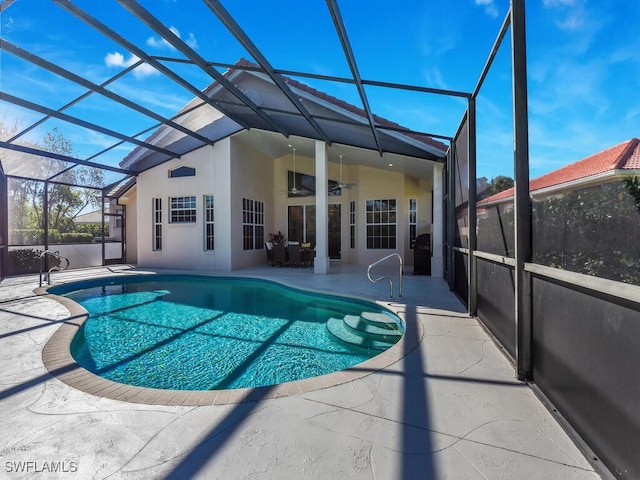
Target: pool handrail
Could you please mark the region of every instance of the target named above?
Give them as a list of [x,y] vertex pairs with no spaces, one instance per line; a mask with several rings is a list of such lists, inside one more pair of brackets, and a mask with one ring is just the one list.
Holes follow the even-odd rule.
[[52,271],[56,271],[65,270],[69,268],[70,262],[68,258],[63,256],[56,252],[50,250],[46,250],[40,253],[40,256],[39,287],[42,287],[42,276],[43,272],[44,260],[46,255],[50,255],[61,260],[67,261],[65,267],[58,266],[54,266],[49,269],[46,273],[46,280],[48,285],[52,285],[50,280]]
[[390,287],[390,298],[394,298],[393,291],[393,282],[391,278],[383,276],[378,278],[373,279],[371,276],[371,269],[376,266],[393,257],[397,257],[399,261],[399,297],[402,297],[403,268],[403,261],[401,256],[397,253],[393,253],[369,265],[367,270],[367,274],[368,278],[372,283],[376,283],[381,280],[388,280]]

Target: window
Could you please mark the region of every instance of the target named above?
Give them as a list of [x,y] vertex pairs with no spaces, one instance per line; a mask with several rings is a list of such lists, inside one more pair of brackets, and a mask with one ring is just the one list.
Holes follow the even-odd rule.
[[162,251],[162,200],[163,199],[159,198],[152,199],[153,213],[153,243],[152,247],[153,251]]
[[350,248],[355,249],[356,222],[355,201],[351,201],[349,205],[349,221],[350,243]]
[[170,223],[196,223],[196,196],[190,196],[188,197],[174,197],[170,198]]
[[259,201],[244,198],[243,201],[243,250],[247,250],[262,249],[264,244],[264,203]]
[[412,249],[417,235],[417,199],[409,199],[409,245]]
[[214,195],[204,195],[204,247],[205,251],[214,251]]
[[196,172],[195,168],[188,167],[184,166],[174,169],[169,171],[169,178],[177,178],[182,177],[195,176]]
[[366,249],[396,249],[396,199],[382,199],[380,200],[366,200]]

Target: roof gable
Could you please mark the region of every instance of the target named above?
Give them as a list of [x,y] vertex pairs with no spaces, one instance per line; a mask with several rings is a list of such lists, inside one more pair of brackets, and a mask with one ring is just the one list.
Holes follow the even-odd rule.
[[[586,181],[590,178],[618,170],[629,170],[640,169],[640,141],[637,137],[626,141],[556,170],[548,173],[530,181],[529,186],[531,192],[576,181]],[[479,203],[486,204],[512,197],[515,189],[511,188],[484,199]]]
[[[228,115],[223,115],[210,106],[196,108],[199,98],[191,102],[175,117],[178,124],[187,123],[199,133],[215,142],[244,129],[275,131],[275,123],[282,134],[322,140],[324,134],[334,143],[348,145],[371,150],[379,150],[364,110],[288,77],[283,77],[284,82],[307,111],[322,133],[311,123],[304,116],[273,80],[256,65],[242,59],[225,73],[225,77],[260,109],[261,116],[217,82],[212,83],[203,92]],[[381,151],[419,158],[442,161],[448,146],[428,136],[402,127],[398,124],[374,115],[375,128],[380,142]],[[175,152],[177,156],[204,145],[167,126],[163,125],[149,137],[148,142]],[[120,164],[139,172],[169,160],[168,156],[138,146]],[[264,115],[272,119],[273,123],[265,121]]]

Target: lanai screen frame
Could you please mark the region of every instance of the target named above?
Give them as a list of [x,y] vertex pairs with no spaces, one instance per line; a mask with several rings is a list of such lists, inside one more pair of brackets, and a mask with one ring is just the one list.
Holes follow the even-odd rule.
[[[171,118],[166,118],[107,90],[108,85],[144,62],[149,64],[208,104],[231,117],[223,106],[209,98],[184,78],[168,68],[160,61],[184,61],[149,55],[141,48],[131,43],[68,0],[53,0],[56,4],[138,57],[139,61],[99,85],[49,62],[1,38],[0,49],[48,70],[86,88],[87,92],[56,111],[0,91],[0,99],[46,116],[7,141],[0,141],[0,153],[4,150],[62,160],[73,165],[71,169],[83,166],[119,173],[124,176],[114,184],[101,186],[101,197],[107,197],[114,186],[141,172],[106,165],[99,162],[100,156],[126,142],[165,155],[167,159],[180,157],[188,152],[162,149],[139,138],[162,126],[178,129],[201,142],[195,149],[216,142],[175,122],[183,112]],[[347,78],[275,69],[221,3],[216,0],[202,0],[260,65],[258,71],[267,75],[294,104],[300,116],[314,128],[319,138],[330,145],[332,141],[302,104],[297,101],[281,77],[287,75],[356,85],[369,128],[380,155],[384,153],[378,132],[392,127],[376,124],[364,87],[371,86],[467,99],[467,110],[461,122],[469,121],[469,179],[475,179],[476,159],[475,102],[479,90],[507,30],[511,26],[513,51],[512,68],[514,91],[515,163],[516,169],[516,216],[521,220],[529,208],[528,175],[528,142],[524,0],[510,0],[510,7],[473,93],[362,79],[340,11],[337,0],[325,0],[352,75]],[[86,159],[74,158],[24,146],[14,142],[50,117],[100,132],[118,139],[113,145]],[[252,69],[212,62],[201,57],[166,26],[134,0],[116,0],[125,8],[186,56],[190,63],[198,65],[259,117],[285,136],[289,133],[242,92],[229,83],[216,67]],[[134,135],[126,135],[66,114],[65,110],[95,92],[131,109],[155,119],[158,123]],[[530,316],[526,316],[527,307],[517,308],[518,340],[518,376],[526,379],[530,374]],[[519,227],[526,228],[526,223],[517,222],[516,237],[517,292],[524,292],[524,263],[531,260],[530,235],[519,235]],[[469,313],[475,314],[474,254],[476,241],[474,228],[469,229]],[[447,175],[455,175],[455,168],[451,162],[453,137],[436,133],[420,132],[407,129],[395,129],[402,133],[449,141],[449,152],[441,161],[448,162]],[[451,222],[454,212],[451,202],[447,209],[449,218],[445,219],[445,258],[451,260],[453,247]],[[8,215],[6,207],[6,179],[13,176],[2,174],[0,178],[5,208],[0,209],[0,222],[3,234],[7,229]],[[8,244],[6,233],[0,248],[2,258],[0,276],[6,275]],[[475,181],[469,183],[469,205],[475,205]],[[468,225],[475,225],[475,208],[468,208]],[[450,283],[456,274],[450,260],[446,267]],[[0,6],[0,13],[14,2],[8,0]],[[239,119],[233,120],[246,129],[252,126]],[[41,181],[55,183],[59,173]],[[518,294],[519,305],[526,301],[524,294]],[[445,183],[450,189],[454,184],[448,178]],[[451,192],[445,191],[448,201],[452,202]],[[95,185],[79,185],[73,186],[95,188]]]
[[[182,60],[150,55],[68,0],[53,0],[56,4],[138,57],[139,61],[98,85],[83,77],[50,62],[0,37],[0,49],[5,54],[11,54],[85,88],[85,93],[57,110],[0,91],[1,100],[44,115],[41,119],[25,128],[11,138],[0,141],[0,151],[16,155],[24,154],[31,161],[37,161],[37,156],[66,162],[71,166],[46,178],[36,178],[29,175],[2,175],[4,200],[6,206],[6,178],[43,181],[47,184],[58,183],[72,186],[101,190],[101,196],[106,197],[115,185],[135,176],[140,172],[99,163],[101,156],[124,143],[133,144],[165,156],[167,160],[171,158],[179,158],[189,151],[172,151],[140,139],[162,126],[178,129],[201,142],[191,151],[206,145],[212,145],[217,139],[207,138],[176,123],[178,118],[188,112],[183,111],[171,118],[166,118],[110,91],[106,87],[141,64],[146,62],[208,104],[228,115],[225,108],[162,63]],[[121,5],[153,29],[166,41],[185,54],[191,63],[198,65],[258,115],[272,125],[276,131],[288,137],[288,132],[270,119],[268,113],[260,109],[245,95],[228,82],[215,68],[220,67],[253,70],[267,74],[296,107],[299,115],[315,129],[319,138],[331,145],[332,141],[305,108],[295,97],[282,79],[283,75],[288,75],[356,85],[370,130],[380,156],[385,152],[378,137],[381,131],[396,131],[404,134],[451,141],[451,137],[434,133],[420,132],[376,123],[364,89],[365,85],[456,97],[469,98],[470,93],[418,86],[363,79],[360,74],[339,8],[336,0],[327,0],[327,6],[352,74],[351,78],[334,77],[294,71],[276,70],[226,10],[219,1],[207,0],[203,1],[261,66],[256,68],[205,61],[178,37],[134,0],[117,0]],[[17,143],[23,136],[51,117],[119,139],[116,143],[85,159],[57,154]],[[91,95],[96,93],[138,112],[155,119],[158,123],[133,135],[127,135],[67,114],[64,111]],[[73,184],[59,180],[58,176],[79,166],[89,167],[124,175],[118,181],[97,189],[95,185]],[[0,245],[0,254],[3,260],[0,270],[0,276],[6,276],[8,249],[7,235],[2,235]],[[7,230],[8,214],[5,207],[0,212],[0,224]],[[0,13],[9,8],[13,1],[7,0],[0,7]],[[243,128],[250,128],[251,124],[235,119]],[[48,235],[48,226],[45,221],[45,239]],[[363,125],[354,121],[354,125]]]
[[[283,75],[356,85],[367,123],[363,124],[369,129],[379,153],[384,153],[378,135],[390,126],[377,125],[366,95],[365,85],[464,98],[467,102],[467,109],[454,136],[399,129],[401,133],[424,136],[448,141],[450,145],[445,160],[444,197],[444,249],[445,271],[451,290],[455,290],[456,276],[454,255],[463,256],[469,261],[466,276],[466,303],[470,314],[477,317],[477,258],[485,259],[513,268],[515,277],[515,298],[514,313],[516,328],[514,364],[518,378],[524,380],[532,379],[532,278],[534,274],[586,290],[619,297],[637,304],[634,286],[621,290],[620,285],[594,278],[587,284],[576,274],[556,270],[532,263],[531,206],[529,187],[529,171],[525,13],[525,0],[510,0],[510,7],[473,92],[458,92],[419,86],[376,81],[361,78],[336,0],[325,0],[352,75],[346,78],[275,69],[217,0],[203,0],[214,13],[260,65],[255,67],[224,64],[199,58],[163,25],[158,23],[133,0],[117,0],[123,5],[129,6],[141,20],[151,23],[162,38],[185,52],[191,64],[198,64],[216,78],[216,68],[242,68],[266,74],[288,98],[291,93],[281,79]],[[476,227],[476,99],[495,56],[509,29],[511,33],[513,101],[515,196],[515,258],[505,258],[477,251]],[[101,93],[106,86],[145,61],[191,92],[204,103],[209,103],[224,113],[224,107],[215,103],[195,87],[160,62],[184,62],[184,60],[149,55],[88,16],[68,0],[54,0],[61,6],[138,57],[140,61],[99,85],[88,84],[86,79],[73,77],[73,81],[88,88],[86,95]],[[120,141],[90,158],[83,159],[58,156],[49,152],[28,150],[12,141],[0,141],[0,155],[7,150],[63,160],[75,166],[86,166],[115,171],[124,176],[115,184],[102,186],[102,197],[112,195],[111,189],[118,184],[136,176],[139,172],[100,164],[99,157],[122,143],[131,143],[174,158],[189,152],[160,151],[139,138],[162,126],[173,128],[179,115],[169,119],[156,116],[157,124],[131,137],[110,131]],[[464,124],[468,129],[466,173],[469,179],[467,200],[468,248],[456,247],[454,235],[456,218],[455,209],[456,176],[455,145]],[[7,178],[0,163],[0,273],[4,275],[7,263]],[[48,111],[42,106],[0,93],[2,99],[73,123],[82,121],[64,114],[66,106],[56,111]],[[292,99],[297,109],[297,115],[312,126],[319,138],[330,144],[330,140],[306,110]],[[270,123],[267,112],[262,111],[241,93],[230,90],[236,98],[265,122]],[[3,42],[1,48],[17,54],[37,65],[50,68],[30,53]],[[570,427],[565,425],[576,441],[584,450],[588,449]],[[218,139],[201,138],[201,146],[212,143]],[[11,5],[12,0],[6,0],[0,7],[0,12]],[[287,136],[282,126],[272,125],[273,129]],[[247,128],[252,126],[238,119],[240,127]],[[197,132],[183,132],[197,139]],[[56,182],[56,175],[42,181]],[[105,128],[84,123],[86,127]],[[217,79],[224,85],[224,76]],[[68,72],[58,72],[70,78]]]

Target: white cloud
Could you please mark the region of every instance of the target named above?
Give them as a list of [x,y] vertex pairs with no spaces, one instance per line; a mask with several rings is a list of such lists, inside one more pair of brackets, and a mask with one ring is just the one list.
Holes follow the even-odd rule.
[[190,98],[168,92],[162,92],[162,94],[155,90],[149,89],[143,89],[137,88],[135,84],[121,82],[117,82],[113,84],[112,90],[116,93],[146,106],[155,108],[157,111],[169,116],[173,115],[182,108],[189,102]]
[[136,56],[132,56],[129,60],[125,61],[124,56],[119,52],[115,52],[113,53],[108,53],[105,57],[105,64],[109,67],[125,67],[125,68],[130,66],[139,60]]
[[[147,45],[154,48],[163,49],[167,49],[176,50],[166,39],[159,37],[149,37],[146,42]],[[193,49],[197,49],[198,47],[197,41],[193,33],[190,33],[188,38],[185,40],[184,38],[185,43]],[[170,26],[170,31],[179,38],[182,39],[181,35],[179,31],[175,26]]]
[[[124,56],[119,52],[114,52],[112,53],[107,53],[105,57],[105,63],[107,67],[114,68],[122,67],[127,68],[139,61],[140,59],[133,55],[128,59],[125,60]],[[148,64],[147,63],[143,63],[136,68],[133,72],[134,76],[139,79],[151,75],[158,74],[157,70]]]
[[430,87],[444,89],[450,89],[447,83],[444,79],[442,73],[440,69],[436,67],[431,67],[424,72],[424,76],[427,83]]
[[474,1],[476,5],[484,7],[485,11],[488,15],[493,17],[497,17],[499,13],[498,9],[494,2],[494,0],[474,0]]
[[562,30],[568,30],[573,31],[582,29],[585,25],[587,20],[587,15],[584,3],[584,0],[543,0],[543,6],[550,10],[554,10],[559,13],[560,16],[555,21],[556,26]]

